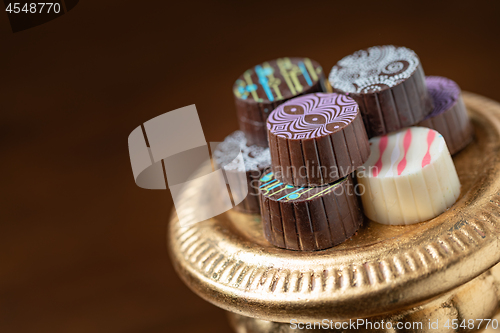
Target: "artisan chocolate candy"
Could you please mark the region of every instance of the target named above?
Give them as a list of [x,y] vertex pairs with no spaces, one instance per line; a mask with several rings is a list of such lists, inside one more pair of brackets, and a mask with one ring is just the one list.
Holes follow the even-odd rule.
[[357,172],[358,186],[363,186],[364,191],[360,191],[365,215],[372,220],[384,224],[398,225],[411,224],[431,219],[437,216],[453,205],[460,195],[460,184],[455,167],[444,140],[443,136],[434,130],[422,127],[411,127],[391,134],[370,139],[371,147],[371,154],[368,160]]
[[427,76],[426,81],[428,90],[434,101],[434,108],[433,112],[417,125],[437,130],[444,138],[449,150],[452,155],[458,152],[473,140],[473,129],[468,116],[466,108],[462,99],[460,87],[453,81],[444,77],[432,76]]
[[[236,210],[246,213],[258,214],[260,211],[258,187],[258,183],[266,169],[270,167],[270,157],[269,148],[265,148],[256,146],[247,146],[247,141],[243,132],[236,131],[225,138],[225,140],[217,146],[213,153],[214,162],[222,169],[223,166],[225,175],[229,183],[241,186],[248,186],[248,194],[242,202],[235,206]],[[234,158],[241,152],[245,168],[244,170],[240,168],[240,161]],[[241,178],[246,178],[246,184],[239,184]],[[242,173],[245,173],[245,177],[240,177]]]
[[350,97],[335,93],[314,93],[295,98],[281,105],[269,115],[267,124],[272,163],[272,169],[276,178],[285,184],[297,186],[318,186],[328,184],[346,176],[351,173],[365,162],[369,156],[370,150],[368,140],[357,103]]
[[285,57],[263,63],[248,70],[236,80],[233,89],[240,128],[246,135],[249,145],[268,146],[266,128],[266,120],[270,112],[282,103],[294,97],[308,93],[326,91],[324,75],[322,68],[318,63],[308,58],[289,58]]
[[273,173],[267,173],[260,181],[260,200],[263,228],[266,239],[275,246],[288,249],[310,251],[330,248],[343,242],[354,235],[363,223],[363,215],[360,209],[352,179],[350,175],[332,184],[318,187],[296,187],[284,184],[273,177]]
[[359,105],[369,138],[398,130],[402,128],[414,125],[424,119],[433,110],[432,99],[427,91],[424,72],[418,56],[409,48],[387,45],[385,46],[376,46],[363,50],[358,51],[340,60],[332,69],[329,76],[329,81],[335,91],[347,94],[353,98]]

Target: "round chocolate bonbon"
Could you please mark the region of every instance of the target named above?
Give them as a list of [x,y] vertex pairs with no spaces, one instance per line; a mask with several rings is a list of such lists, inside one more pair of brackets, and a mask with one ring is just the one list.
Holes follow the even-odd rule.
[[473,138],[473,129],[469,119],[465,105],[462,99],[460,87],[453,81],[444,77],[434,76],[427,76],[426,81],[428,90],[434,101],[434,108],[433,112],[417,125],[421,126],[431,128],[439,132],[444,138],[449,150],[452,155],[463,149]]
[[371,47],[367,49],[358,51],[340,60],[332,69],[329,76],[329,81],[334,91],[347,94],[358,102],[364,121],[367,132],[369,137],[378,136],[404,128],[415,124],[422,120],[431,112],[433,107],[431,98],[426,87],[424,71],[417,55],[411,49],[390,45]]
[[460,184],[454,164],[442,135],[432,129],[421,127],[411,127],[391,134],[370,139],[371,147],[371,155],[367,162],[357,170],[357,176],[358,186],[364,187],[361,196],[365,215],[372,220],[384,224],[398,225],[411,224],[428,220],[437,216],[453,205],[460,195]]
[[272,169],[276,178],[288,185],[301,186],[318,186],[331,183],[351,173],[366,161],[370,152],[368,140],[357,103],[350,97],[335,93],[314,93],[295,98],[281,105],[271,113],[267,121],[269,144],[272,162]]
[[235,82],[233,89],[240,128],[245,133],[249,145],[267,146],[266,120],[270,112],[282,103],[294,97],[308,93],[326,91],[324,75],[322,68],[318,63],[308,58],[291,58],[285,57],[262,63],[246,71]]
[[352,179],[350,175],[332,184],[318,187],[296,187],[284,184],[273,177],[272,171],[260,179],[260,200],[263,228],[266,239],[275,246],[292,250],[300,250],[307,251],[320,250],[332,247],[341,243],[355,234],[363,223],[363,215],[360,209]]
[[[228,180],[233,179],[236,183],[240,178],[238,176],[245,172],[248,190],[248,194],[242,202],[235,206],[236,210],[246,213],[258,214],[260,211],[258,187],[258,183],[266,169],[270,167],[270,155],[269,148],[265,148],[256,146],[247,146],[247,141],[242,131],[235,131],[224,139],[213,152],[213,156],[215,164],[224,168],[225,174]],[[234,158],[240,152],[242,154],[244,169],[241,168],[240,160]]]

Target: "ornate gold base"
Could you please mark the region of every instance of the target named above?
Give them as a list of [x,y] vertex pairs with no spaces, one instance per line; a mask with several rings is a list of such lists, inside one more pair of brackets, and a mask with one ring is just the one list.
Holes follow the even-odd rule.
[[[477,319],[485,319],[492,318],[498,310],[500,299],[500,263],[471,281],[428,302],[404,311],[397,311],[381,316],[366,318],[371,324],[364,322],[357,326],[357,320],[340,322],[326,321],[319,318],[315,321],[301,323],[299,328],[298,322],[292,319],[289,323],[279,323],[252,318],[228,312],[229,321],[236,333],[291,333],[302,332],[306,333],[321,332],[325,333],[351,331],[388,333],[400,331],[409,332],[468,332],[486,329],[487,321],[481,322]],[[496,319],[498,324],[490,322],[486,331],[492,331],[495,326],[500,328],[500,319]],[[457,329],[453,329],[454,319],[456,324]],[[463,321],[465,328],[460,327]],[[399,324],[402,329],[397,329]]]
[[[466,149],[453,158],[462,186],[460,198],[455,205],[435,219],[409,226],[386,226],[366,220],[363,228],[351,240],[328,250],[312,252],[297,252],[275,248],[264,239],[259,216],[243,214],[233,211],[185,228],[181,227],[175,214],[172,219],[168,238],[169,250],[177,271],[188,286],[205,300],[236,314],[230,317],[239,332],[290,332],[290,320],[313,322],[324,319],[340,322],[358,318],[368,318],[372,320],[426,322],[436,319],[489,319],[496,311],[498,302],[496,268],[489,271],[500,259],[500,104],[474,94],[464,93],[464,99],[474,125],[476,137]],[[189,191],[203,191],[203,188],[190,188]]]

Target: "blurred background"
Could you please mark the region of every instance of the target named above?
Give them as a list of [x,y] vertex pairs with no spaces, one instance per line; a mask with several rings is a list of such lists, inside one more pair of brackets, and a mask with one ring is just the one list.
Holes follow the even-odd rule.
[[393,1],[253,2],[221,1],[190,2],[111,0],[86,0],[81,2],[68,13],[43,25],[13,34],[5,13],[0,14],[0,148],[2,181],[0,195],[0,332],[83,332],[159,332],[222,333],[230,331],[223,311],[203,301],[186,288],[174,272],[166,250],[166,229],[172,204],[169,191],[142,190],[134,184],[128,153],[127,137],[134,128],[157,115],[191,104],[196,104],[207,141],[221,141],[237,127],[231,87],[234,81],[246,69],[263,61],[283,56],[307,56],[319,62],[327,73],[340,58],[359,49],[380,44],[394,44],[410,47],[420,56],[426,74],[447,76],[465,89],[500,101],[498,78],[500,73],[500,1],[409,2]]

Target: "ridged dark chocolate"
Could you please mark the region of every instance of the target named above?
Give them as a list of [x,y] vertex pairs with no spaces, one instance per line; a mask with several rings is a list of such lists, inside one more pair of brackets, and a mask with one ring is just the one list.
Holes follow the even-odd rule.
[[245,134],[249,145],[268,147],[266,127],[266,121],[270,112],[281,104],[294,97],[309,93],[326,91],[324,74],[320,65],[316,62],[307,58],[289,58],[285,57],[265,62],[250,69],[240,76],[233,86],[233,90],[240,128]]
[[412,50],[402,47],[388,46],[377,46],[358,51],[342,59],[333,67],[329,77],[329,81],[334,91],[346,94],[353,98],[359,105],[369,138],[386,134],[418,123],[431,113],[433,106],[432,99],[428,92],[425,81],[425,75],[419,59]]
[[358,197],[354,192],[353,179],[349,176],[330,185],[313,188],[303,188],[286,185],[273,178],[272,172],[262,178],[260,184],[260,199],[262,220],[265,238],[275,246],[286,249],[304,251],[312,251],[326,249],[339,244],[353,236],[359,229],[363,222],[363,215],[360,209]]
[[314,93],[293,99],[279,106],[268,118],[268,133],[272,164],[272,168],[275,177],[285,184],[296,186],[319,186],[331,183],[350,174],[368,159],[370,152],[368,139],[357,104],[354,100],[347,96],[335,93]]
[[430,128],[439,132],[445,140],[451,155],[455,154],[467,146],[473,140],[473,129],[468,116],[466,108],[461,95],[461,91],[458,85],[453,81],[444,77],[432,76],[427,76],[426,81],[428,90],[434,101],[435,107],[433,111],[428,117],[417,125]]

